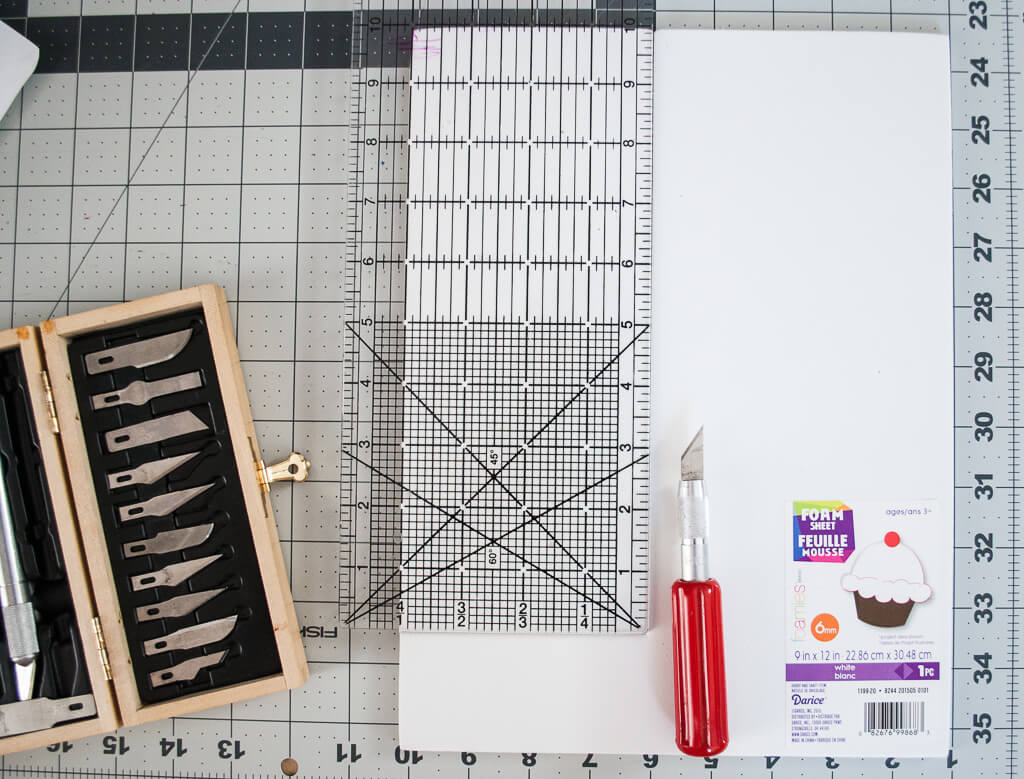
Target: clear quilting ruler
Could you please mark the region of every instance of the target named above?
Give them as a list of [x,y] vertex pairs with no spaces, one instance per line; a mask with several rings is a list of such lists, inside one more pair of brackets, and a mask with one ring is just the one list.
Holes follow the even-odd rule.
[[[410,133],[401,152],[409,159],[406,246],[388,244],[391,308],[349,322],[360,375],[348,384],[355,390],[373,390],[367,427],[391,425],[384,435],[355,441],[348,460],[366,475],[356,483],[369,497],[356,502],[356,533],[364,505],[368,538],[384,527],[401,531],[387,551],[400,557],[382,570],[368,543],[367,584],[348,619],[398,612],[406,629],[444,630],[610,632],[643,630],[647,616],[650,252],[652,31],[606,28],[425,28],[411,35]],[[380,251],[360,258],[363,274],[380,273]],[[363,150],[383,145],[364,137]]]

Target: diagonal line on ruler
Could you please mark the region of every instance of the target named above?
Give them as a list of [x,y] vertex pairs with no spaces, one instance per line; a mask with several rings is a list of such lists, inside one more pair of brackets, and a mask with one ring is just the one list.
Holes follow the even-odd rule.
[[[359,611],[367,605],[368,601],[364,603],[346,619],[346,624],[367,615],[431,580],[481,551],[495,544],[532,523],[537,523],[540,518],[552,512],[619,474],[646,459],[649,454],[644,454],[553,505],[536,515],[532,516],[495,538],[463,555],[449,564],[434,571],[422,579],[373,605],[364,612]],[[640,627],[634,618],[629,617],[628,621],[635,627]],[[602,608],[608,609],[602,603]]]
[[47,318],[52,318],[65,295],[69,295],[71,285],[90,255],[100,236],[120,203],[127,193],[129,187],[141,168],[182,99],[187,95],[192,82],[233,17],[242,0],[236,0],[235,4],[214,36],[210,44],[189,76],[184,87],[155,133],[149,145],[142,154],[136,167],[129,176],[127,183],[123,186],[110,210],[100,224],[93,238],[69,277],[66,285],[60,292]]
[[[564,414],[567,409],[630,348],[648,331],[650,325],[645,325],[636,335],[609,360],[564,404],[554,414],[543,426],[498,469],[491,471],[467,446],[466,450],[488,475],[487,480],[462,504],[467,507],[493,482],[497,483],[509,497],[519,504],[524,504],[498,477],[541,435]],[[373,356],[461,447],[464,443],[458,436],[415,391],[405,383],[403,378],[362,336],[350,323],[345,323],[347,327],[360,342],[370,351]],[[440,534],[453,521],[449,518],[442,523],[403,561],[402,565],[408,564]],[[400,572],[399,566],[352,612],[357,613],[388,585]],[[589,571],[588,576],[607,597],[621,610],[627,621],[635,622],[629,613]],[[543,522],[537,526],[578,566],[578,560],[557,538]],[[530,519],[537,519],[541,516],[528,511]]]
[[[470,556],[492,545],[497,546],[581,597],[617,617],[622,618],[613,608],[579,590],[568,582],[563,580],[556,574],[531,560],[524,555],[500,543],[500,538],[493,538],[456,514],[452,513],[406,485],[350,452],[343,450],[342,453],[384,479],[408,493],[436,511],[483,538],[487,543],[470,553]],[[346,619],[346,623],[367,615],[384,603],[380,603],[363,614],[354,613]],[[531,517],[512,530],[511,533],[526,526],[535,519]],[[630,620],[634,627],[640,627],[638,623],[627,614],[625,619]],[[590,485],[583,491],[591,489],[597,485]],[[612,599],[615,606],[619,605]]]

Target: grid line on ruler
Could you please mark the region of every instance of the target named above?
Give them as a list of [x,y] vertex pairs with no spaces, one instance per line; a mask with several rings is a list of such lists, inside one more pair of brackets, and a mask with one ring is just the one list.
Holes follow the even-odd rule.
[[[613,359],[618,348],[618,325],[603,325],[595,360],[585,359],[595,340],[580,326],[485,323],[468,328],[459,323],[434,322],[405,327],[408,352],[417,356],[406,363],[405,380],[420,391],[434,413],[447,419],[458,419],[459,440],[438,430],[423,404],[406,402],[405,483],[451,511],[465,504],[479,481],[488,477],[486,466],[499,467],[528,440],[520,430],[538,430],[566,401],[567,395]],[[506,540],[507,551],[484,547],[465,533],[462,524],[452,526],[418,555],[412,553],[436,527],[438,512],[420,502],[406,503],[403,518],[404,575],[414,580],[482,548],[450,572],[405,595],[407,625],[416,626],[424,613],[450,612],[460,599],[480,615],[486,629],[514,630],[519,610],[525,602],[534,629],[559,629],[560,622],[550,616],[568,577],[582,593],[591,588],[581,567],[593,574],[605,592],[614,589],[615,559],[609,545],[616,528],[617,498],[613,483],[604,483],[544,521],[561,546],[554,544],[531,525]],[[574,409],[529,444],[529,453],[519,458],[462,513],[462,519],[492,537],[521,522],[526,509],[537,512],[586,487],[592,473],[605,474],[615,469],[618,443],[614,433],[618,372],[607,371]],[[587,598],[603,611],[594,616],[594,629],[613,629],[617,614],[592,593]],[[550,479],[550,471],[531,466],[531,457],[557,457],[561,464],[557,484]],[[452,578],[473,595],[454,599]],[[478,466],[470,456],[477,451],[487,456],[485,466]],[[517,594],[522,587],[529,587],[534,596],[528,601]],[[524,566],[527,557],[541,570]]]

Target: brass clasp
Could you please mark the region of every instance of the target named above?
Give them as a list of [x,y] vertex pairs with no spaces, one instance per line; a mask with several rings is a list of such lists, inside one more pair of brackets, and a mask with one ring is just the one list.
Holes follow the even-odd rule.
[[272,483],[282,481],[304,482],[308,477],[310,463],[305,457],[296,452],[292,452],[287,459],[281,462],[267,466],[261,460],[256,463],[257,474],[261,487],[268,493]]

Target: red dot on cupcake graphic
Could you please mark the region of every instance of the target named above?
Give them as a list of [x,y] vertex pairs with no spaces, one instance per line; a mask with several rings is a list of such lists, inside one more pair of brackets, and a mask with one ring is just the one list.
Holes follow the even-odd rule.
[[904,543],[897,532],[889,530],[881,541],[868,545],[854,559],[850,571],[841,578],[843,590],[853,593],[858,619],[864,623],[879,627],[898,627],[905,624],[915,604],[927,601],[932,596],[932,588],[925,583],[923,567],[915,552]]

